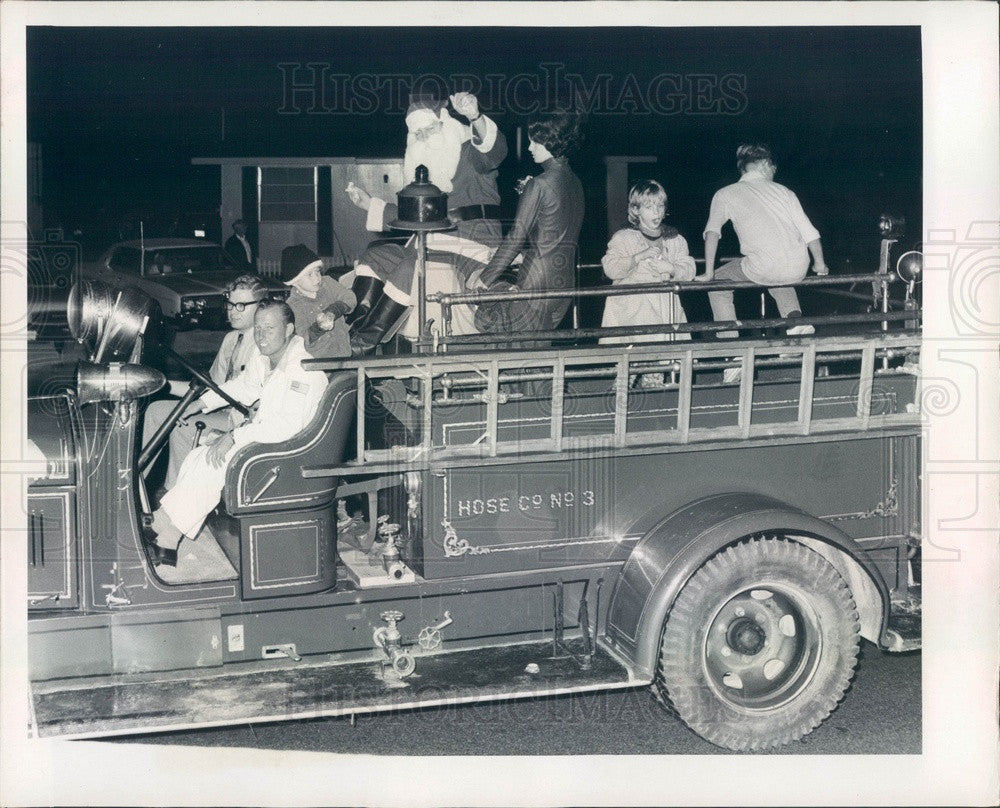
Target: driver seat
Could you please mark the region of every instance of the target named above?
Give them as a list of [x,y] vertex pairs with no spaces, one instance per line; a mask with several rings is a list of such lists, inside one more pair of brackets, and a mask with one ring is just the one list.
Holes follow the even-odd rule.
[[[301,432],[281,443],[253,443],[236,452],[228,467],[220,508],[209,520],[210,528],[233,565],[240,568],[245,598],[277,595],[282,587],[270,587],[266,594],[252,592],[265,588],[254,585],[268,577],[268,565],[283,567],[282,579],[295,580],[295,591],[301,593],[331,588],[335,582],[336,516],[335,493],[341,479],[334,477],[304,478],[300,472],[303,466],[335,465],[343,461],[355,428],[357,374],[345,371],[334,373],[310,422]],[[294,555],[301,555],[304,563],[300,569],[294,562]]]

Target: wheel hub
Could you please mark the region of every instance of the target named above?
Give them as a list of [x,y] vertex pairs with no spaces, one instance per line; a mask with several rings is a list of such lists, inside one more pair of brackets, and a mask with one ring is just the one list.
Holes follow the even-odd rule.
[[737,653],[751,656],[756,654],[764,647],[767,637],[764,631],[754,620],[743,617],[731,623],[727,632],[727,644]]
[[801,602],[789,592],[774,588],[757,587],[739,592],[723,604],[712,619],[705,641],[703,664],[714,689],[728,701],[746,709],[771,710],[793,696],[806,682],[817,652],[815,626]]

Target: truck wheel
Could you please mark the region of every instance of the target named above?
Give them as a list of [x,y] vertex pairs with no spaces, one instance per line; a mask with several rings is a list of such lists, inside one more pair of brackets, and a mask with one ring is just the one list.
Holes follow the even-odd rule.
[[692,576],[677,598],[664,625],[658,674],[654,687],[692,730],[711,743],[734,750],[758,750],[784,745],[813,731],[835,708],[850,683],[857,660],[860,622],[850,590],[835,568],[817,553],[794,541],[760,537],[721,551]]

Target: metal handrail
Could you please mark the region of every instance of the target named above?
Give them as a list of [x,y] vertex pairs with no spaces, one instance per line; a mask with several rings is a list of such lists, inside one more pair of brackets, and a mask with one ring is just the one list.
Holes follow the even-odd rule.
[[600,287],[509,292],[429,293],[426,301],[445,305],[474,304],[514,300],[541,300],[574,297],[607,297],[651,293],[679,293],[689,291],[713,291],[751,288],[761,290],[768,288],[815,286],[830,286],[863,282],[882,284],[891,283],[896,276],[877,273],[861,273],[863,274],[811,276],[791,284],[772,284],[765,286],[751,281],[717,280],[702,282],[696,281],[614,285]]
[[[439,292],[426,295],[426,301],[439,304],[441,308],[443,333],[436,335],[433,345],[454,344],[455,335],[451,334],[452,308],[457,305],[474,305],[507,301],[564,299],[570,298],[574,307],[573,330],[572,335],[576,335],[578,319],[576,308],[582,299],[598,297],[603,298],[644,294],[725,291],[753,289],[763,292],[769,287],[747,280],[715,280],[711,281],[668,281],[660,283],[626,284],[598,287],[522,291],[453,293]],[[881,288],[882,312],[888,313],[888,287],[897,277],[881,270],[875,273],[858,273],[847,275],[828,275],[807,277],[785,287],[825,287],[871,283],[874,292]],[[538,341],[540,332],[520,332],[506,335],[522,341]],[[656,330],[645,332],[632,330],[629,334],[675,332],[674,323],[666,323]],[[488,343],[496,339],[465,340],[466,344]],[[717,327],[705,327],[689,330],[706,331],[731,330]],[[888,318],[878,320],[885,331],[888,326]],[[757,327],[765,327],[760,320],[747,321]],[[425,340],[417,342],[421,348],[426,348],[429,343]],[[548,337],[547,339],[565,338],[566,332],[560,332],[563,337]],[[805,324],[806,320],[796,320],[797,324]],[[464,338],[474,335],[460,335]],[[909,316],[900,319],[913,319]]]
[[[878,323],[919,320],[920,314],[914,311],[899,311],[895,312],[876,312],[852,315],[830,315],[819,317],[776,318],[668,324],[604,327],[586,329],[515,332],[508,335],[510,339],[522,342],[534,342],[569,341],[652,334],[689,334],[693,332],[720,332],[751,328],[779,328],[791,325],[846,325],[868,323]],[[493,345],[497,343],[497,334],[471,334],[438,337],[439,344],[451,346]]]

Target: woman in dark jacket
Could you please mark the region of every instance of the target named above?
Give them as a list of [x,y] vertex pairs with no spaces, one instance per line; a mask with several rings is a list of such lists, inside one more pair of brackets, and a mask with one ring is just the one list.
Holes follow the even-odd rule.
[[[518,253],[523,253],[524,258],[515,286],[505,283],[496,285],[491,291],[509,290],[532,291],[572,288],[575,284],[576,249],[584,212],[584,196],[581,182],[569,167],[567,157],[581,141],[579,117],[570,113],[558,112],[542,116],[529,124],[529,152],[545,171],[527,182],[520,198],[513,227],[480,276],[481,284],[488,288],[496,282]],[[476,326],[479,331],[490,333],[500,332],[549,330],[557,328],[572,301],[569,297],[540,300],[514,300],[480,305],[476,313]]]

